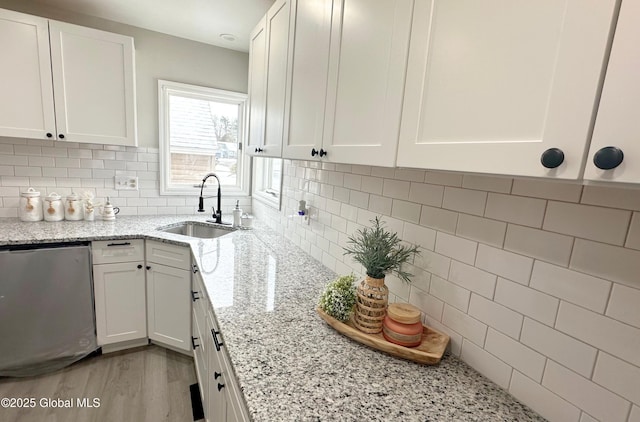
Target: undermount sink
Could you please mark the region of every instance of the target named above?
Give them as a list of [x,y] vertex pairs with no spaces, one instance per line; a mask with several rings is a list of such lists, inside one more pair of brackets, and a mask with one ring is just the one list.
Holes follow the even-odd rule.
[[229,225],[224,225],[208,223],[192,222],[183,222],[159,228],[160,231],[198,238],[208,238],[206,239],[216,238],[232,232],[237,229]]

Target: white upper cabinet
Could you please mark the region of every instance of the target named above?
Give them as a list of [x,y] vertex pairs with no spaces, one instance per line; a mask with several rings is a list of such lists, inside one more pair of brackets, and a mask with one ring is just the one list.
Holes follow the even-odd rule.
[[253,155],[275,157],[281,157],[285,122],[285,105],[288,61],[290,6],[290,0],[277,0],[268,11],[264,20],[252,31],[250,49],[250,88],[249,144],[248,153]]
[[137,145],[136,131],[134,46],[132,38],[125,36],[55,21],[50,21],[50,35],[57,129],[58,138],[74,142],[95,143],[115,145]]
[[322,143],[328,71],[329,50],[331,31],[332,6],[333,0],[293,0],[291,10],[291,18],[289,60],[290,72],[286,110],[288,114],[285,120],[287,125],[282,154],[284,158],[299,159],[312,159],[311,150],[319,151],[322,147]]
[[397,148],[411,23],[413,0],[334,0],[329,65],[328,84],[322,149],[320,155],[325,152],[327,161],[343,163],[383,166],[394,166]]
[[640,0],[623,0],[621,7],[606,75],[585,170],[585,179],[600,181],[614,181],[630,183],[640,183],[640,119],[638,115],[640,108],[640,51],[638,44],[640,37]]
[[526,1],[416,0],[413,19],[397,166],[472,172],[577,179],[581,176],[592,121],[616,6],[616,0],[556,0]]
[[0,74],[0,87],[3,97],[0,107],[0,136],[5,136],[133,146],[137,145],[135,98],[135,72],[133,38],[0,9],[0,53],[4,59]]
[[0,135],[5,136],[41,139],[52,138],[56,132],[53,97],[50,55],[49,50],[48,21],[42,18],[0,9],[0,51],[0,55],[3,59],[3,64],[0,68],[0,90],[2,97],[0,104]]

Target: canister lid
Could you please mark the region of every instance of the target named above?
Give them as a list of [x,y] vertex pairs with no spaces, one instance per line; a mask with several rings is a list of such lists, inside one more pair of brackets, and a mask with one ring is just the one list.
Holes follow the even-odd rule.
[[60,200],[61,198],[62,197],[58,194],[54,192],[51,192],[50,194],[46,196],[46,200],[52,200],[50,201],[56,200]]
[[21,192],[21,196],[24,197],[38,197],[40,196],[40,192],[36,191],[34,188],[30,187],[25,191]]
[[74,192],[70,193],[72,194],[67,195],[66,199],[68,200],[72,200],[72,201],[81,199],[80,198],[79,195]]

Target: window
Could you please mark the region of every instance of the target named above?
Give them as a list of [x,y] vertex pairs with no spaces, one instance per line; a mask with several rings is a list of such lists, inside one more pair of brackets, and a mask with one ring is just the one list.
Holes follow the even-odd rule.
[[282,180],[282,169],[283,159],[254,157],[254,169],[253,192],[253,197],[275,208],[280,209],[280,204]]
[[233,92],[161,80],[158,83],[160,153],[160,194],[178,195],[182,194],[189,195],[199,192],[199,186],[204,176],[212,172],[217,175],[227,194],[235,195],[244,194],[247,166],[243,166],[244,156],[241,150],[244,138],[244,117],[247,95]]

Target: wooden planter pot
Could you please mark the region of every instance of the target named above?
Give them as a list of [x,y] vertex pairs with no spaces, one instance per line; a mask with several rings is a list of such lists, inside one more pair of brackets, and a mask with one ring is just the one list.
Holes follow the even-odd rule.
[[357,294],[353,320],[355,326],[360,330],[366,333],[378,333],[382,331],[383,322],[385,317],[388,301],[388,289],[384,282],[385,278],[377,279],[366,276],[357,288]]

